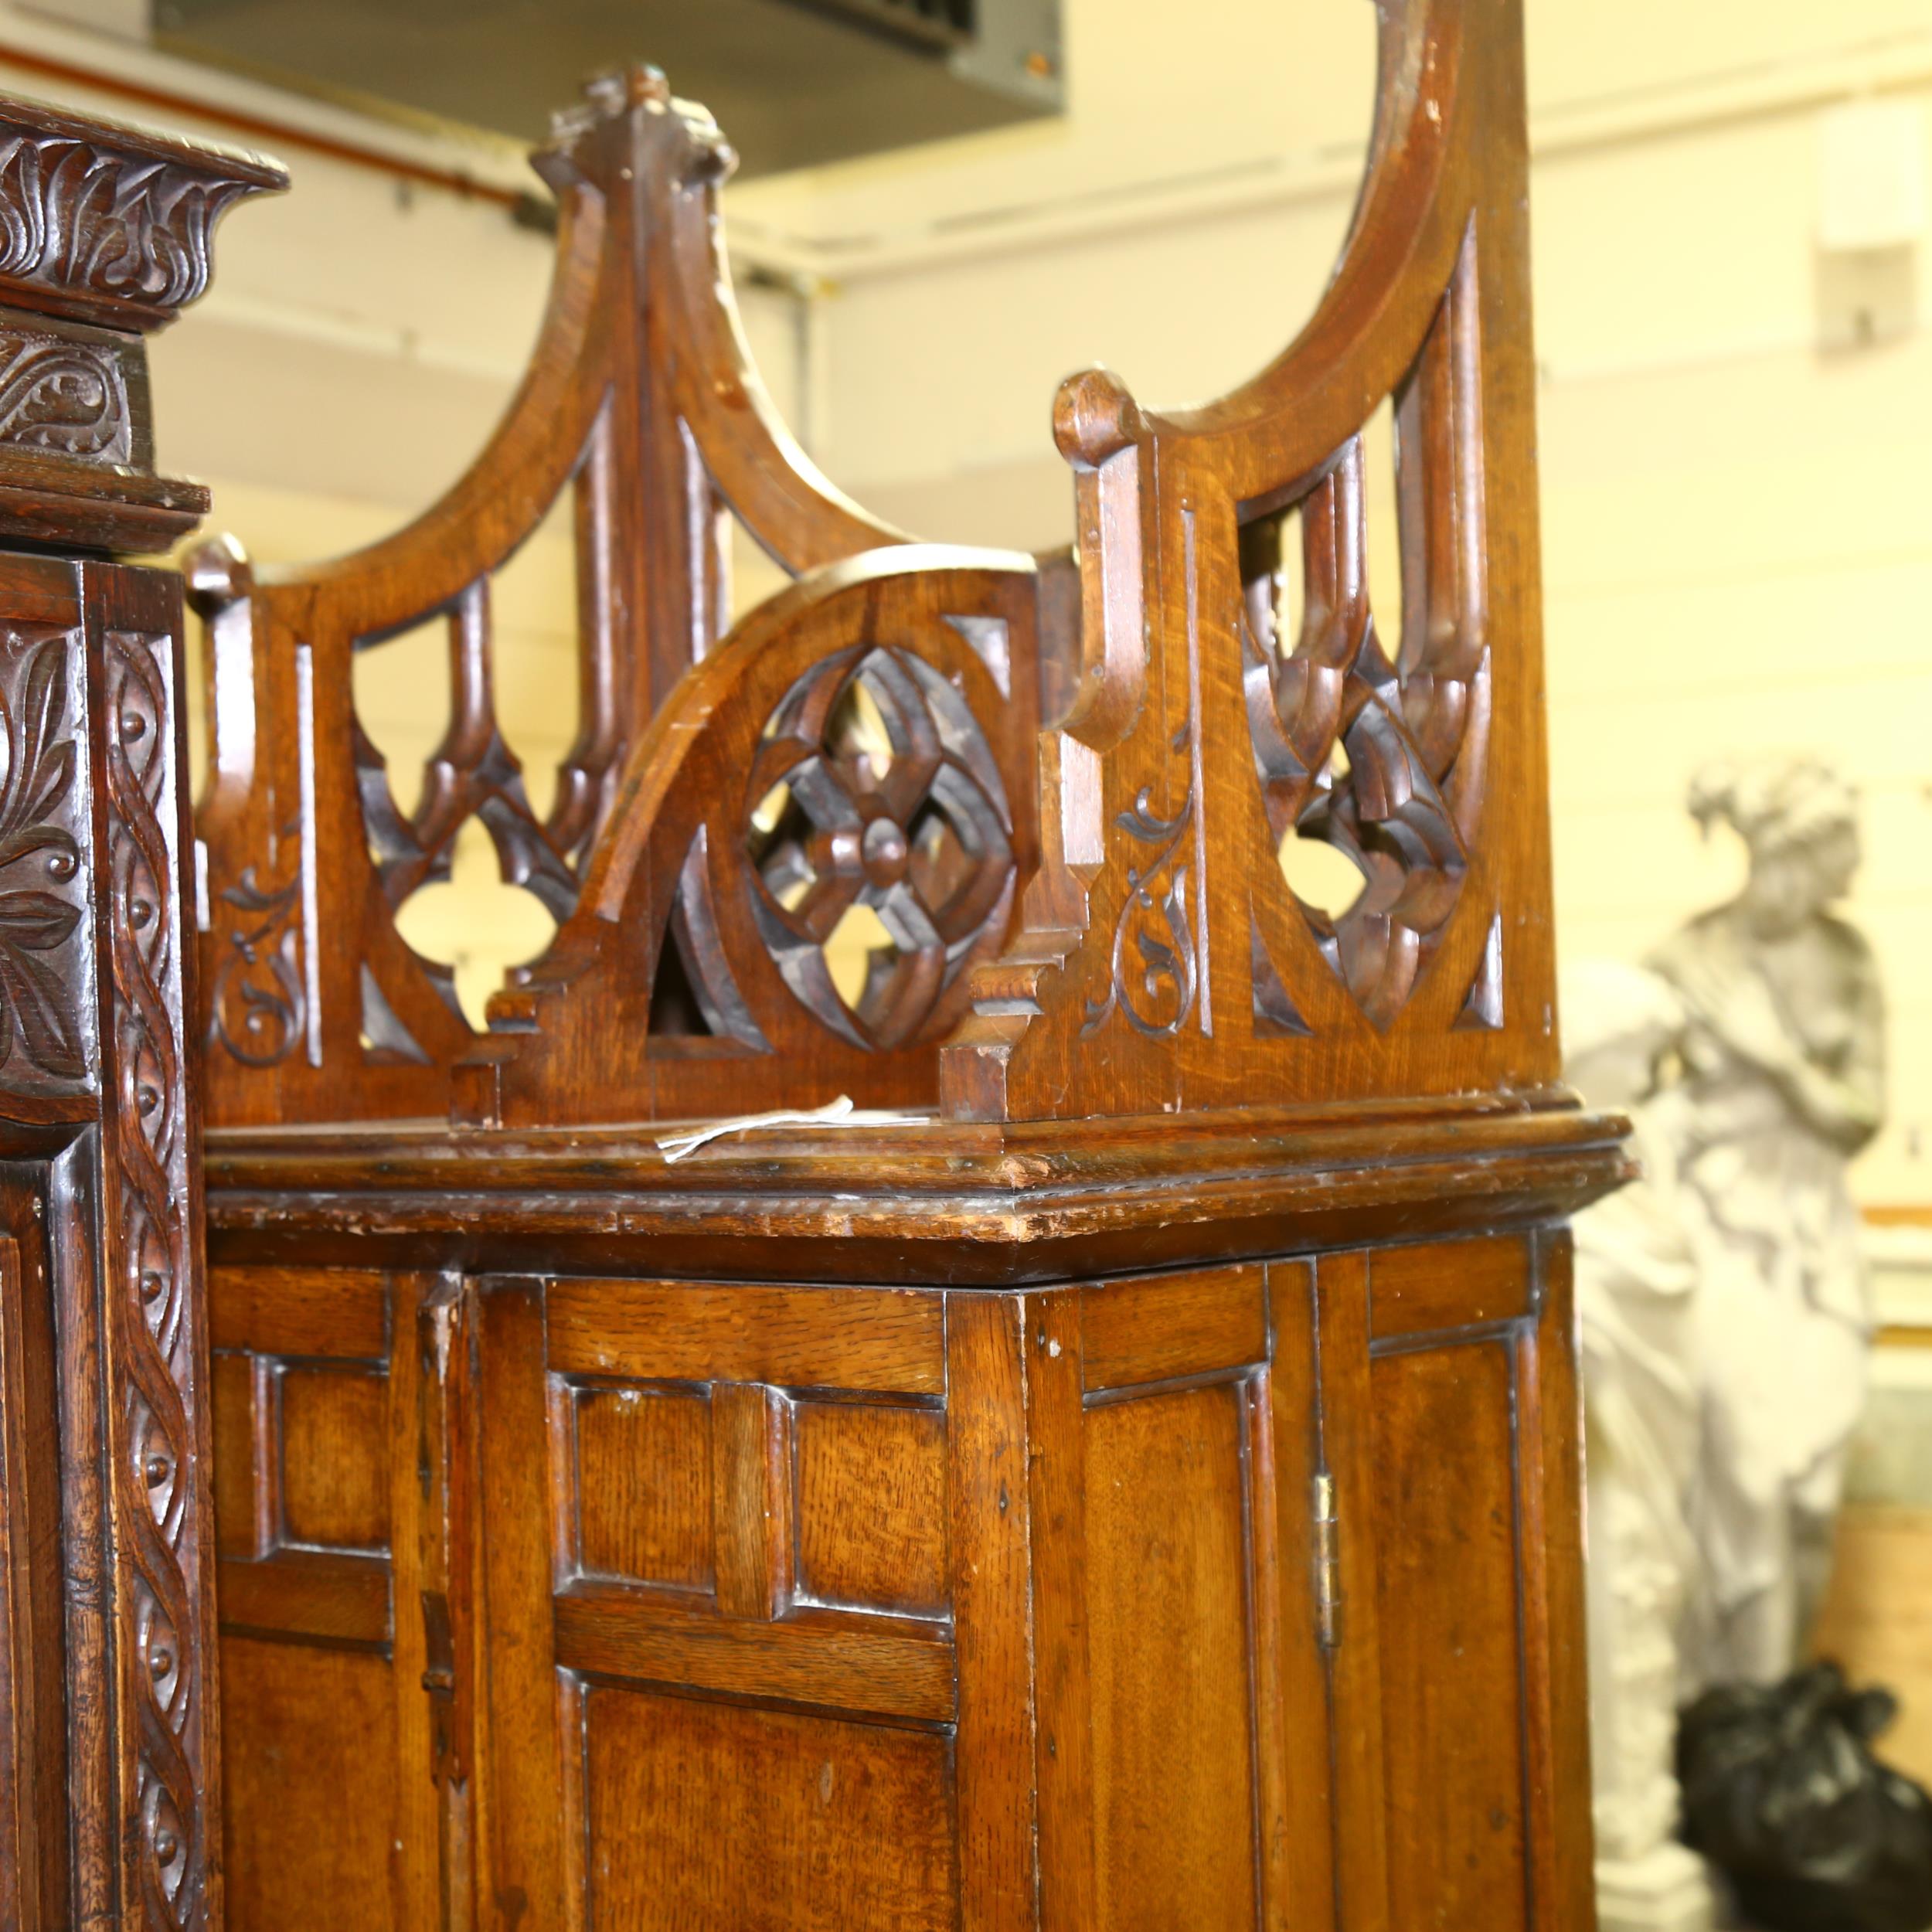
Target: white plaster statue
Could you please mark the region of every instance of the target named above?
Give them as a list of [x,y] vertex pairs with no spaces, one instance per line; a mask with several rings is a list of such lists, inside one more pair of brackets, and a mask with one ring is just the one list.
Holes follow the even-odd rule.
[[1847,891],[1859,861],[1855,794],[1828,767],[1795,759],[1706,772],[1693,784],[1689,805],[1702,825],[1727,820],[1749,847],[1750,876],[1739,896],[1690,920],[1651,960],[1682,1000],[1684,1084],[1693,1114],[1679,1175],[1698,1209],[1697,1364],[1702,1396],[1702,1437],[1689,1519],[1702,1567],[1684,1640],[1685,1693],[1727,1679],[1774,1682],[1799,1662],[1827,1583],[1846,1451],[1864,1401],[1871,1314],[1846,1163],[1877,1131],[1883,1112],[1883,1012],[1876,963],[1863,937],[1828,909]]
[[1676,1840],[1680,1800],[1674,1765],[1681,1627],[1700,1568],[1688,1519],[1702,1435],[1698,1355],[1699,1206],[1680,1178],[1694,1125],[1688,1089],[1659,1075],[1675,1070],[1687,1018],[1675,991],[1657,975],[1628,964],[1587,961],[1565,970],[1561,988],[1567,1077],[1592,1105],[1628,1112],[1642,1178],[1577,1217],[1573,1233],[1585,1400],[1589,1554],[1587,1582],[1598,1905],[1603,1932],[1706,1932],[1713,1920],[1711,1892],[1702,1861]]

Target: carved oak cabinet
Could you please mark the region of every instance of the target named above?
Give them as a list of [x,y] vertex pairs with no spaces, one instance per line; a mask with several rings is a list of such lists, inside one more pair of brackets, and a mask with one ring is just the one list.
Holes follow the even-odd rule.
[[[1619,1135],[1555,1084],[1519,25],[1515,0],[1384,0],[1379,119],[1355,223],[1320,310],[1274,364],[1215,404],[1159,414],[1100,369],[1065,384],[1053,417],[1077,509],[1073,551],[1041,556],[917,544],[836,493],[784,432],[743,355],[717,226],[723,139],[648,69],[597,82],[536,159],[561,214],[553,301],[524,386],[471,471],[417,522],[352,557],[271,573],[223,539],[189,565],[211,641],[212,777],[200,803],[196,1049],[209,1113],[206,1305],[164,1271],[158,1317],[121,1247],[192,1240],[192,1148],[134,1030],[164,1012],[128,975],[181,920],[171,851],[148,835],[135,900],[100,896],[102,1032],[129,1073],[14,1056],[105,1135],[104,1332],[139,1358],[106,1434],[137,1566],[156,1528],[191,1622],[214,1560],[222,1737],[219,1859],[206,1631],[139,1654],[145,1611],[118,1617],[127,1749],[199,1764],[117,1847],[137,1886],[185,1855],[234,1928],[1330,1928],[1567,1932],[1590,1923],[1573,1342],[1564,1217],[1624,1172]],[[576,504],[581,672],[579,736],[539,811],[493,705],[491,579],[564,492]],[[112,813],[163,713],[138,698],[175,626],[162,579],[21,560],[5,579],[19,622],[101,641],[85,697],[111,814],[87,862],[127,877]],[[495,995],[481,1032],[396,922],[473,819],[560,923],[553,944]],[[448,630],[449,725],[407,811],[355,711],[353,658],[434,618]],[[1401,617],[1370,607],[1364,423],[1393,406]],[[1300,839],[1335,847],[1362,877],[1346,905],[1298,894],[1279,855]],[[727,544],[748,532],[794,581],[733,620]],[[29,1203],[69,1199],[29,1164],[1,1185],[19,1269],[42,1266]],[[29,647],[8,645],[10,716],[54,717]],[[9,992],[60,912],[0,947]],[[47,755],[26,726],[9,771]]]

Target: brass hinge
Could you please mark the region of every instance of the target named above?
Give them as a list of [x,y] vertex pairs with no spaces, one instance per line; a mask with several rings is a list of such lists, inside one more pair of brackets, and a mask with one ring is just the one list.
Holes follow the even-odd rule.
[[1321,1647],[1330,1650],[1339,1645],[1342,1607],[1338,1547],[1338,1529],[1336,1512],[1336,1489],[1332,1475],[1325,1471],[1317,1474],[1314,1483],[1314,1533],[1315,1582],[1318,1636]]

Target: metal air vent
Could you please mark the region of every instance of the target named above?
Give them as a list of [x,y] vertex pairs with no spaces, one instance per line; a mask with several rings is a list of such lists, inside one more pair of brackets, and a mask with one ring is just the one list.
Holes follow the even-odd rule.
[[[709,106],[740,152],[745,174],[767,172],[875,153],[1055,113],[1062,107],[1059,0],[153,0],[152,40],[166,50],[389,114],[430,117],[531,141],[543,137],[550,111],[573,100],[587,74],[639,58],[662,66],[678,94]],[[64,0],[76,19],[97,0]],[[40,11],[61,11],[63,0],[34,0]]]

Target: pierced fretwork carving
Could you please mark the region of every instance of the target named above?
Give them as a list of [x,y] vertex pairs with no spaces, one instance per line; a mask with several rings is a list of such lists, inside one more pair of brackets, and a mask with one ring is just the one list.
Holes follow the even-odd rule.
[[355,759],[367,830],[385,894],[396,907],[424,883],[448,879],[456,838],[470,818],[478,818],[491,835],[505,880],[530,891],[557,920],[567,917],[577,901],[577,883],[566,850],[559,849],[529,804],[519,760],[503,739],[494,706],[488,582],[481,579],[468,588],[448,614],[452,703],[448,730],[427,766],[422,798],[406,820],[394,808],[381,754],[362,733],[357,732]]
[[[930,665],[906,651],[856,647],[821,662],[794,684],[770,721],[752,775],[748,848],[754,863],[755,910],[760,932],[788,986],[822,1023],[856,1044],[891,1048],[916,1036],[989,927],[1002,933],[1015,883],[1011,814],[990,746],[959,692]],[[846,916],[861,906],[874,913],[891,943],[870,949],[863,986],[849,1005],[838,990],[828,954]]]
[[1490,665],[1480,536],[1482,510],[1480,468],[1468,455],[1480,427],[1473,418],[1474,286],[1468,252],[1397,406],[1397,471],[1404,580],[1403,648],[1393,658],[1383,645],[1369,597],[1362,439],[1352,437],[1301,507],[1304,611],[1298,638],[1288,647],[1277,636],[1274,574],[1251,543],[1244,574],[1244,677],[1254,755],[1274,835],[1321,838],[1345,854],[1363,874],[1364,889],[1338,915],[1298,901],[1324,955],[1377,1027],[1386,1027],[1408,1000],[1457,907],[1481,814],[1490,706]]
[[[1471,22],[1446,0],[1385,10],[1383,114],[1355,226],[1315,317],[1279,359],[1201,409],[1156,413],[1100,369],[1063,387],[1053,434],[1074,471],[1074,566],[913,545],[840,498],[784,433],[747,364],[730,298],[715,192],[731,159],[713,124],[643,69],[597,82],[536,159],[560,202],[558,276],[531,370],[492,442],[452,492],[412,526],[354,557],[272,573],[204,600],[249,646],[217,653],[217,783],[204,822],[213,902],[259,881],[248,934],[261,985],[277,989],[283,885],[263,856],[300,799],[321,944],[304,947],[307,1064],[288,1053],[266,1080],[231,1053],[216,1056],[210,1104],[223,1124],[437,1114],[479,1125],[749,1111],[834,1093],[1019,1120],[1274,1100],[1458,1093],[1548,1077],[1546,835],[1531,811],[1485,824],[1490,764],[1526,787],[1541,784],[1533,532],[1492,543],[1488,495],[1523,517],[1532,437],[1526,345],[1503,327],[1525,272],[1519,155],[1490,153],[1483,130],[1515,123],[1509,64],[1461,60]],[[547,819],[535,815],[490,699],[488,587],[567,488],[577,496],[580,723]],[[451,975],[406,944],[394,913],[422,885],[449,877],[456,839],[473,818],[495,839],[500,871],[557,915],[556,937],[491,996],[481,1037],[452,1000]],[[404,815],[354,716],[352,658],[439,613],[449,621],[454,703],[419,807]],[[1394,413],[1404,622],[1400,641],[1377,627],[1366,580],[1362,427],[1386,402]],[[1270,863],[1289,838],[1322,841],[1362,875],[1352,902],[1318,906]],[[723,534],[735,522],[794,580],[727,626]],[[1298,517],[1305,615],[1281,638],[1261,535]],[[313,653],[313,733],[288,731],[302,652]]]
[[[907,539],[836,492],[787,434],[758,384],[734,311],[715,197],[734,159],[708,114],[672,96],[662,74],[641,66],[597,80],[534,158],[560,204],[559,257],[550,304],[528,376],[477,463],[430,514],[368,551],[318,567],[250,573],[211,545],[190,567],[192,591],[218,636],[213,740],[217,776],[201,821],[208,862],[209,988],[224,996],[213,1037],[240,1049],[215,1057],[209,1103],[217,1120],[289,1112],[324,1119],[368,1106],[393,1116],[443,1111],[454,1067],[480,1049],[447,968],[408,944],[394,915],[420,888],[450,879],[459,838],[473,819],[490,835],[502,876],[568,927],[650,721],[728,641],[731,533],[740,527],[787,576],[804,578]],[[538,815],[491,697],[491,587],[567,491],[575,498],[578,721],[548,814]],[[451,717],[414,808],[400,810],[381,755],[354,715],[354,658],[441,615],[450,625]],[[968,604],[947,615],[1002,686],[1032,678],[1010,618]],[[747,981],[747,962],[718,956],[702,994],[719,988],[713,1036],[751,1046],[770,1023],[734,1024],[727,981]],[[708,913],[697,884],[680,896],[674,943],[686,980],[700,978]],[[693,878],[715,892],[726,846],[740,865],[742,825],[715,825]],[[298,663],[311,667],[309,728],[298,729]],[[715,911],[734,954],[743,950],[735,908]],[[848,1039],[865,1029],[849,1012],[838,1023]],[[307,869],[289,896],[289,856]],[[908,956],[924,942],[909,925]]]
[[[1383,9],[1382,96],[1367,179],[1343,253],[1315,314],[1282,353],[1230,393],[1194,409],[1153,410],[1100,367],[1070,377],[1056,400],[1054,438],[1073,470],[1081,617],[1075,650],[1053,661],[1053,730],[1041,753],[1042,869],[1024,899],[1024,929],[969,988],[973,1011],[940,1051],[941,1105],[956,1116],[1010,1121],[1217,1106],[1264,1094],[1284,1101],[1533,1087],[1551,1077],[1550,977],[1533,494],[1533,372],[1526,338],[1506,322],[1527,294],[1522,151],[1495,132],[1520,119],[1515,70],[1459,60],[1499,15],[1431,2]],[[1402,634],[1370,610],[1362,437],[1385,403],[1393,417]],[[1286,520],[1298,519],[1301,611],[1289,629],[1278,606],[1279,546]],[[1326,897],[1322,872],[1355,876],[1348,897]],[[1508,782],[1508,818],[1485,794]]]

